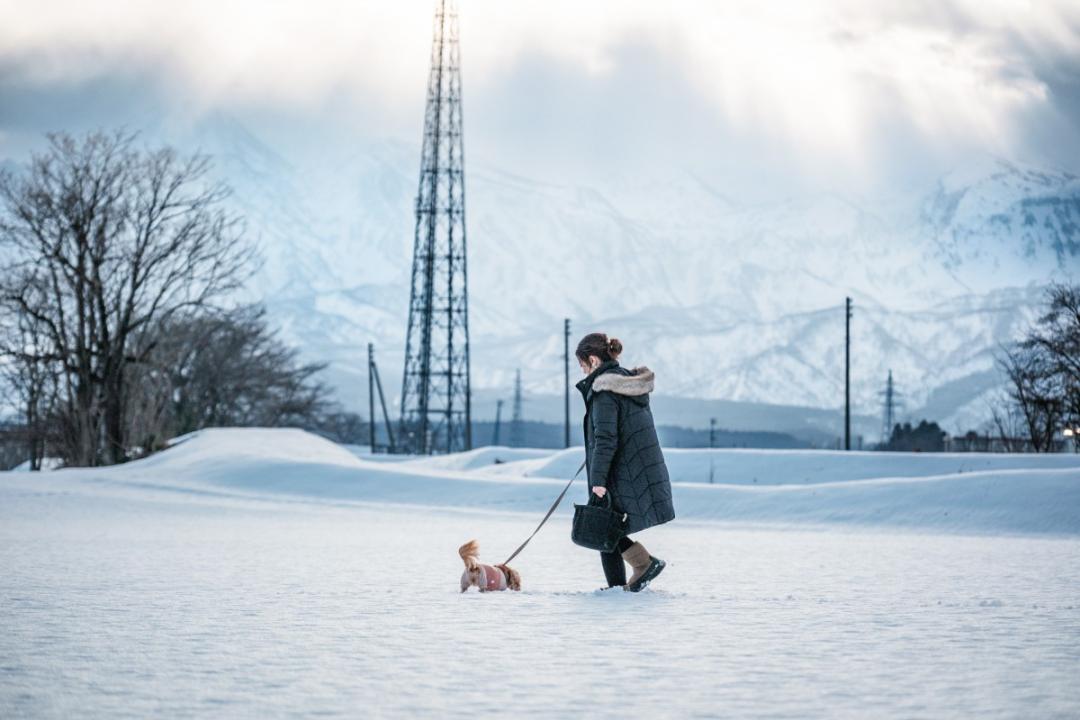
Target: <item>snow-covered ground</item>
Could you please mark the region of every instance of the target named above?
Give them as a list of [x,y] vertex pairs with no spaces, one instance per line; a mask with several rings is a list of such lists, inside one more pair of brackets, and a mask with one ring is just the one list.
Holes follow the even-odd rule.
[[[525,537],[580,460],[580,453],[487,449],[454,457],[378,462],[297,430],[213,430],[191,435],[166,452],[122,467],[0,474],[0,717],[349,716],[719,717],[1077,717],[1080,711],[1080,457],[933,456],[731,451],[669,451],[679,519],[639,536],[670,568],[642,595],[595,591],[603,583],[598,558],[568,541],[568,501],[583,498],[580,487],[513,565],[524,575],[524,593],[458,594],[458,544],[478,537],[483,560],[499,562]],[[718,484],[707,485],[709,461]]]

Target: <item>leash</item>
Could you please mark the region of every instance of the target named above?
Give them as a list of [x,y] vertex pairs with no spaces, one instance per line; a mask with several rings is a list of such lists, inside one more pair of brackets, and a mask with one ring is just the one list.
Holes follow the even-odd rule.
[[584,468],[586,463],[584,461],[580,467],[558,496],[540,523],[530,536],[518,547],[502,565],[506,565],[518,555],[530,542],[548,520],[559,505],[572,484]]

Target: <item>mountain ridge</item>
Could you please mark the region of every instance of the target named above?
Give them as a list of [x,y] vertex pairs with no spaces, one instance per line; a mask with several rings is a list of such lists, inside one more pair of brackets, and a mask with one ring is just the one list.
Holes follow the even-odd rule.
[[[1066,222],[1053,226],[1064,241],[1035,242],[1033,253],[1018,252],[997,229],[993,248],[980,250],[976,240],[1001,224],[1001,212],[1019,212],[1029,198],[1059,197],[1068,209],[1075,178],[1065,173],[1041,172],[994,158],[990,173],[948,174],[926,193],[916,212],[896,219],[833,192],[771,204],[742,204],[718,193],[700,178],[677,169],[653,180],[635,177],[633,193],[612,182],[611,195],[595,187],[532,181],[523,174],[480,165],[467,166],[471,333],[474,389],[481,392],[510,387],[514,368],[521,366],[531,393],[561,395],[562,317],[573,317],[575,334],[599,328],[623,338],[628,350],[665,375],[679,379],[662,390],[682,396],[830,408],[842,397],[843,296],[855,298],[853,403],[858,412],[872,416],[888,369],[907,393],[912,413],[924,408],[957,430],[987,419],[986,401],[1000,385],[993,373],[993,349],[1022,332],[1036,315],[1043,283],[1069,274],[1080,252]],[[412,205],[418,149],[401,142],[374,142],[337,164],[340,179],[325,177],[295,206],[320,208],[303,233],[276,249],[279,276],[265,276],[263,297],[287,338],[313,357],[330,360],[343,386],[365,390],[363,353],[368,341],[376,342],[389,392],[394,396],[404,337],[413,227]],[[942,189],[961,194],[950,214],[940,209]],[[983,277],[990,252],[1006,276]],[[953,407],[946,407],[939,388],[952,388]],[[311,167],[297,171],[312,176],[322,169]],[[249,205],[249,218],[266,214]]]
[[[526,172],[467,162],[472,384],[478,394],[508,392],[515,368],[521,367],[528,392],[559,397],[562,389],[562,318],[572,317],[575,336],[596,328],[621,337],[634,364],[649,364],[663,379],[657,392],[705,400],[837,408],[843,393],[843,297],[853,297],[853,407],[867,418],[879,411],[878,393],[889,369],[907,396],[912,417],[922,412],[959,432],[988,419],[987,401],[1002,384],[993,371],[995,347],[1019,335],[1036,316],[1045,283],[1073,277],[1080,262],[1080,178],[991,156],[944,176],[919,196],[897,198],[893,208],[827,191],[772,203],[746,203],[718,192],[704,177],[672,167],[648,175],[613,177],[604,187],[530,180]],[[300,348],[305,359],[329,361],[328,375],[347,407],[366,409],[366,344],[375,342],[385,387],[393,398],[402,361],[413,238],[413,205],[420,148],[398,140],[368,140],[340,153],[332,142],[314,158],[271,145],[240,122],[219,113],[183,131],[155,129],[167,143],[212,155],[216,174],[233,188],[232,200],[266,261],[242,299],[265,302],[283,340]]]

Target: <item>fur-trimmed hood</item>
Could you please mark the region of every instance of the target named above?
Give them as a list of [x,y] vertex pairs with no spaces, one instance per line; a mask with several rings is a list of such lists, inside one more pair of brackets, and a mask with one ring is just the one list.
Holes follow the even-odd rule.
[[618,372],[604,372],[593,380],[592,387],[592,392],[609,391],[632,397],[646,395],[653,391],[655,378],[653,372],[645,366],[629,369],[629,375],[625,375]]

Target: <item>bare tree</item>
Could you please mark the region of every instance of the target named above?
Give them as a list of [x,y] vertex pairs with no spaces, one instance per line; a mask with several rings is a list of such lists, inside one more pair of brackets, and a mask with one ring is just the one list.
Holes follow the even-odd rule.
[[1036,327],[1022,344],[1028,350],[1041,353],[1046,359],[1049,372],[1055,375],[1062,402],[1062,421],[1066,426],[1075,430],[1080,427],[1080,286],[1071,286],[1063,284],[1053,284],[1047,290],[1048,310],[1039,320]]
[[[59,375],[59,364],[57,356],[49,352],[48,339],[41,322],[33,315],[22,313],[0,313],[0,388],[4,389],[10,411],[22,416],[22,423],[11,422],[5,429],[5,435],[10,445],[16,443],[22,447],[21,458],[29,461],[31,470],[40,470],[45,456],[47,443],[55,441],[54,426]],[[44,298],[40,285],[35,293],[32,288],[27,288],[26,295],[36,304],[44,304]]]
[[[987,430],[987,436],[996,431],[1000,447],[1006,452],[1023,452],[1028,448],[1029,442],[1025,438],[1030,437],[1024,415],[1014,401],[1011,393],[1005,392],[1002,396],[989,403],[989,408],[992,420],[992,427]],[[979,436],[975,432],[975,440]]]
[[127,413],[131,399],[127,382],[132,366],[146,361],[155,344],[135,342],[136,337],[157,338],[173,317],[215,304],[240,286],[253,270],[254,250],[242,241],[239,220],[223,208],[228,189],[209,180],[210,160],[204,156],[182,158],[171,149],[138,150],[131,135],[95,133],[78,140],[66,134],[50,134],[48,150],[33,156],[27,174],[0,174],[0,253],[9,259],[0,278],[0,309],[29,318],[43,332],[44,344],[33,351],[34,359],[58,363],[60,378],[62,453],[68,464],[85,465],[120,462],[128,458]]
[[1026,342],[1002,348],[999,363],[1009,382],[1008,391],[1012,406],[1018,411],[1032,448],[1036,452],[1049,452],[1054,449],[1056,436],[1062,426],[1064,404],[1060,379],[1054,372],[1052,359],[1041,348],[1029,346]]
[[265,320],[265,310],[260,306],[246,306],[231,311],[172,318],[158,338],[140,338],[140,344],[155,346],[147,361],[131,368],[130,386],[134,397],[131,435],[146,452],[158,447],[164,439],[208,426],[297,426],[311,428],[320,427],[326,415],[335,409],[328,399],[329,389],[315,378],[326,365],[300,363],[297,349],[289,348],[273,336]]
[[367,444],[369,436],[369,430],[368,421],[357,413],[340,410],[335,410],[323,414],[314,425],[305,428],[321,435],[337,443],[350,444]]
[[1011,449],[1010,434],[1021,435],[1014,430],[1022,427],[1022,434],[1035,452],[1050,452],[1059,445],[1058,434],[1068,428],[1075,433],[1080,426],[1080,286],[1053,284],[1046,289],[1047,309],[1022,340],[1001,348],[997,363],[1009,381],[1005,400],[994,407],[992,415],[1005,445]]

